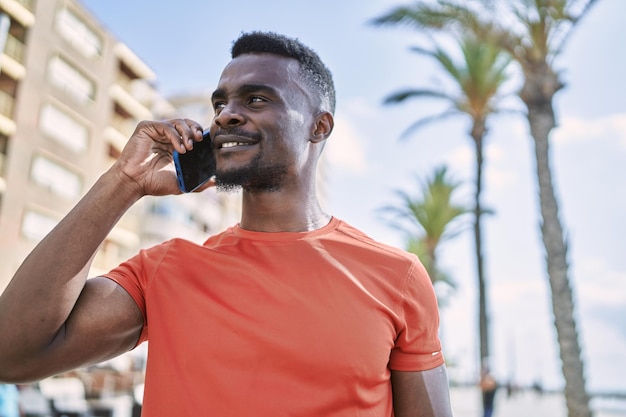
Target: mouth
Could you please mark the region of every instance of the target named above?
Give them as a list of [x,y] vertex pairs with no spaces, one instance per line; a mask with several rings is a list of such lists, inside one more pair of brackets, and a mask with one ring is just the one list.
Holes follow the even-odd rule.
[[217,149],[221,149],[234,148],[244,146],[250,146],[254,144],[250,142],[237,142],[233,141],[231,142],[226,142],[219,144],[215,145]]
[[250,147],[259,142],[253,139],[246,136],[237,135],[229,134],[222,134],[216,136],[213,140],[214,146],[216,150],[221,150],[223,149],[234,150],[239,148]]

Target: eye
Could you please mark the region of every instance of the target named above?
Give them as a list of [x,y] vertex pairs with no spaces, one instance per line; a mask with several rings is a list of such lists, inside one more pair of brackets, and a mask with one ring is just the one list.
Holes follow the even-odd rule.
[[268,100],[261,96],[252,96],[251,98],[250,96],[249,103],[251,104],[258,103],[262,103],[267,101]]
[[224,102],[218,101],[213,103],[213,107],[216,113],[217,113],[223,109],[226,105],[226,103]]

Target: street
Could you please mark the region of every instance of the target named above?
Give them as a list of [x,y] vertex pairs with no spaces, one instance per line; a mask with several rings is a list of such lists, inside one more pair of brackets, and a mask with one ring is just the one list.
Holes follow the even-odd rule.
[[[565,399],[561,393],[544,393],[540,394],[531,390],[522,390],[508,397],[505,389],[500,389],[496,395],[493,417],[567,417]],[[451,392],[451,400],[454,417],[482,417],[482,412],[480,401],[480,392],[477,387],[452,387]],[[591,402],[595,417],[626,417],[626,400],[613,400],[597,399]]]

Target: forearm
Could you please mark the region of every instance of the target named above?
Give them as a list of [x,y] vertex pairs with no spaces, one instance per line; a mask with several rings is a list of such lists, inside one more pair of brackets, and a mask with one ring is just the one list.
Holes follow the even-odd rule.
[[450,402],[448,380],[445,365],[442,365],[430,370],[418,372],[410,372],[392,371],[391,379],[393,392],[394,412],[395,417],[452,417]]
[[53,340],[72,310],[84,286],[93,255],[117,221],[140,196],[133,184],[125,183],[123,178],[113,170],[103,175],[67,216],[44,238],[25,260],[0,298],[0,365],[40,352]]

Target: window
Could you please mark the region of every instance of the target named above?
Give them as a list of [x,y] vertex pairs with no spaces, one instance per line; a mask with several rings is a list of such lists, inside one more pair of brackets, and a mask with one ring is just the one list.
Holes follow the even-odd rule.
[[58,11],[56,18],[56,26],[57,30],[65,40],[69,42],[74,48],[88,58],[92,58],[101,54],[102,46],[102,38],[95,32],[83,21],[75,14],[71,11],[65,8]]
[[21,232],[23,236],[29,239],[37,241],[41,240],[44,237],[54,228],[57,223],[55,219],[37,212],[28,210],[24,214],[21,227]]
[[80,195],[82,186],[80,177],[75,173],[61,166],[42,156],[37,156],[34,160],[31,169],[31,178],[38,184],[50,190],[56,194],[64,197],[75,198]]
[[60,109],[53,105],[49,104],[45,104],[41,111],[40,120],[40,128],[43,133],[70,149],[76,153],[84,152],[87,149],[89,132],[87,127]]
[[181,204],[176,202],[173,198],[163,198],[153,202],[149,209],[151,213],[165,220],[182,224],[189,225],[193,224],[192,216],[189,210]]
[[95,95],[95,88],[94,83],[66,61],[57,56],[51,59],[48,69],[48,76],[51,83],[55,86],[71,95],[81,103],[85,103],[93,99]]

